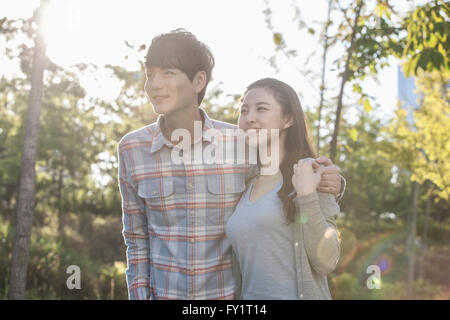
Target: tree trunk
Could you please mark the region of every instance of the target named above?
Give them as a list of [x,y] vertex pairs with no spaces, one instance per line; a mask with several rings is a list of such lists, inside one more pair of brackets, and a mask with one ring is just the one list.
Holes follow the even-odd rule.
[[343,101],[343,97],[345,85],[349,78],[350,66],[350,62],[354,49],[354,42],[357,31],[358,22],[363,5],[363,0],[359,0],[357,5],[354,23],[352,28],[352,32],[351,36],[350,45],[347,52],[347,57],[345,66],[344,71],[342,75],[341,83],[336,112],[333,135],[330,147],[330,158],[334,163],[337,152],[337,139],[339,132],[340,119]]
[[328,8],[327,19],[324,32],[324,49],[322,59],[322,72],[321,76],[320,97],[320,101],[318,111],[317,135],[317,152],[320,153],[320,138],[321,118],[321,114],[323,106],[324,101],[325,83],[326,61],[327,53],[329,45],[328,42],[328,28],[331,22],[330,19],[332,4],[332,0],[328,0]]
[[431,211],[432,199],[433,184],[431,182],[430,184],[431,186],[428,195],[427,199],[425,215],[424,220],[424,225],[423,238],[421,252],[421,256],[419,272],[419,278],[422,279],[424,278],[424,264],[425,256],[427,249],[427,244],[428,224]]
[[31,86],[29,108],[27,113],[26,132],[22,157],[16,214],[16,227],[15,236],[12,253],[12,258],[10,274],[10,285],[8,295],[8,299],[24,299],[26,284],[26,280],[28,265],[29,250],[32,222],[35,182],[35,166],[38,143],[38,137],[40,125],[40,113],[43,88],[43,76],[45,65],[45,44],[40,30],[40,26],[43,6],[45,2],[41,0],[41,5],[35,12],[38,24],[38,28],[36,32],[35,45],[32,63]]
[[414,182],[413,187],[413,202],[411,222],[411,231],[408,243],[408,250],[409,258],[408,269],[408,273],[407,294],[409,299],[413,299],[413,287],[412,289],[414,278],[414,267],[415,245],[416,226],[417,210],[417,206],[419,191],[419,184],[416,182]]
[[62,195],[63,183],[64,176],[63,178],[64,172],[64,161],[61,165],[59,172],[58,185],[57,199],[58,211],[58,231],[61,242],[63,243],[65,238],[64,235],[64,230],[65,220],[63,214],[64,216],[62,205]]

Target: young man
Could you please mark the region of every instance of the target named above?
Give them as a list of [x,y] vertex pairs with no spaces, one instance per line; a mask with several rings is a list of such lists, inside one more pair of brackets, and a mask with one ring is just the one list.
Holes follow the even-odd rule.
[[[125,135],[121,140],[118,147],[119,165],[119,183],[122,200],[124,241],[127,247],[127,266],[126,275],[130,299],[231,299],[235,298],[231,259],[231,246],[226,237],[224,228],[245,187],[245,178],[249,171],[248,162],[241,164],[208,164],[191,161],[173,162],[173,152],[180,142],[171,140],[175,129],[183,129],[190,133],[191,140],[182,142],[195,145],[199,144],[204,148],[213,143],[209,129],[234,129],[235,125],[209,119],[206,113],[199,107],[204,97],[214,64],[214,59],[209,49],[188,32],[179,29],[154,38],[148,51],[145,64],[147,77],[145,89],[156,113],[160,115],[156,122]],[[321,157],[316,161],[327,166],[319,191],[338,194],[341,184],[337,169],[327,158]],[[194,124],[197,120],[202,122],[201,133],[195,131]],[[184,150],[176,150],[180,155]],[[192,157],[193,153],[183,157]]]

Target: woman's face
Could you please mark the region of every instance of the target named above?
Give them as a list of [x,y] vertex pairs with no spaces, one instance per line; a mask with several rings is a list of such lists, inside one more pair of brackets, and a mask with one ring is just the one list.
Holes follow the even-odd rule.
[[[270,144],[271,129],[278,129],[281,136],[282,129],[286,129],[292,124],[287,117],[283,116],[281,106],[275,98],[270,90],[263,88],[253,88],[247,92],[240,107],[240,114],[238,122],[239,128],[247,132],[251,137],[258,133],[260,129],[267,129],[267,143]],[[255,142],[259,147],[263,142],[256,138],[254,140],[250,138],[250,145],[254,145]]]

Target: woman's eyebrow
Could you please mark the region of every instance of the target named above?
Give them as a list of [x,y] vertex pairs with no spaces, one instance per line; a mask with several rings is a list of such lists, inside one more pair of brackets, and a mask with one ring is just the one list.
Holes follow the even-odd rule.
[[[261,101],[260,102],[256,102],[255,105],[258,106],[265,105],[269,106],[271,105],[267,102]],[[241,108],[246,107],[248,107],[248,104],[243,104],[242,103]]]

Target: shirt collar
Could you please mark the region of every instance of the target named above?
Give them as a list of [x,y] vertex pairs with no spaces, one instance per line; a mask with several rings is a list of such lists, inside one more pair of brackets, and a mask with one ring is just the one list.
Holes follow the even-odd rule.
[[[172,149],[175,145],[166,139],[163,134],[161,129],[161,125],[163,120],[163,115],[159,115],[156,122],[154,133],[152,141],[151,152],[153,153],[160,150],[164,145]],[[208,130],[214,128],[213,122],[208,116],[205,110],[199,108],[200,113],[203,121],[202,130],[202,140],[212,142],[213,138],[211,134]]]

